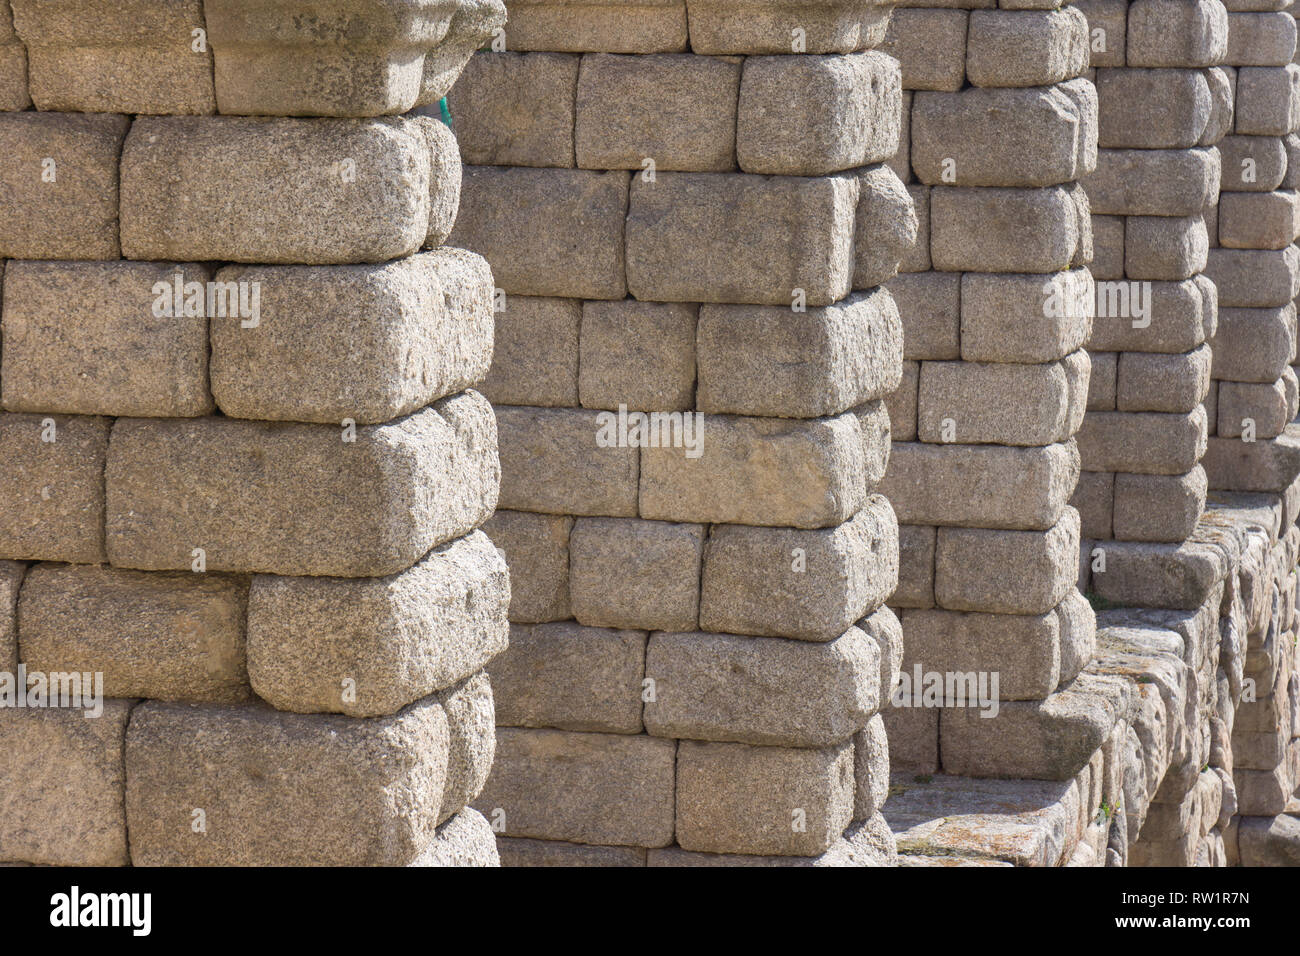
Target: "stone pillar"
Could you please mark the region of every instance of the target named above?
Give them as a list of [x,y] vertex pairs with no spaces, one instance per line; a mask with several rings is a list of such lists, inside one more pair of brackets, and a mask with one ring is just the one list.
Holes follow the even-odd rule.
[[[0,709],[0,860],[50,864],[496,864],[492,830],[468,805],[484,783],[493,753],[492,695],[483,668],[506,645],[509,586],[504,560],[479,528],[495,507],[499,478],[493,410],[471,387],[486,374],[492,347],[491,274],[481,257],[443,245],[455,215],[460,170],[454,138],[436,120],[396,115],[439,98],[505,12],[495,1],[307,4],[245,0],[141,4],[15,0],[0,22],[0,100],[13,111],[0,114],[0,258],[4,259],[0,381],[0,669],[102,676],[103,715],[68,708]],[[19,83],[25,50],[33,111]]]
[[1263,493],[1283,499],[1283,538],[1269,555],[1275,571],[1263,581],[1256,601],[1269,610],[1251,624],[1244,673],[1247,689],[1229,729],[1237,811],[1235,852],[1243,865],[1291,863],[1300,858],[1300,822],[1285,812],[1297,810],[1295,794],[1300,784],[1300,745],[1296,709],[1300,694],[1295,645],[1295,522],[1300,493],[1300,432],[1295,424],[1297,405],[1295,297],[1300,290],[1300,250],[1293,244],[1300,229],[1300,158],[1295,133],[1300,124],[1300,66],[1296,66],[1296,24],[1293,12],[1274,3],[1230,2],[1227,63],[1235,90],[1234,134],[1225,139],[1222,187],[1208,270],[1220,288],[1221,322],[1213,343],[1217,410],[1206,457],[1211,489]]
[[893,858],[893,840],[878,811],[888,788],[888,758],[879,707],[899,668],[902,634],[885,601],[897,582],[897,521],[877,489],[891,445],[884,398],[900,381],[902,328],[891,296],[881,288],[916,233],[908,192],[886,164],[899,146],[900,87],[897,63],[877,51],[889,10],[873,2],[518,0],[492,51],[477,53],[449,100],[466,167],[461,212],[452,241],[486,256],[498,281],[497,350],[484,391],[498,411],[503,471],[500,509],[487,528],[505,550],[513,579],[511,647],[489,667],[498,699],[498,761],[477,807],[499,827],[505,864],[689,865],[879,863]]
[[[1228,74],[1213,67],[1224,59],[1227,43],[1227,13],[1220,2],[1089,0],[1079,5],[1089,18],[1093,66],[1100,107],[1098,171],[1084,180],[1094,215],[1096,309],[1088,349],[1094,366],[1087,415],[1079,439],[1083,471],[1074,501],[1083,518],[1082,580],[1088,594],[1103,608],[1175,608],[1198,615],[1200,626],[1109,609],[1099,615],[1100,672],[1124,673],[1179,627],[1199,638],[1182,640],[1179,658],[1158,665],[1195,684],[1194,698],[1207,715],[1232,707],[1217,697],[1216,675],[1232,668],[1236,648],[1221,653],[1216,627],[1230,569],[1215,550],[1212,531],[1200,526],[1206,503],[1205,453],[1211,348],[1218,315],[1215,285],[1203,274],[1209,245],[1205,219],[1218,199],[1220,158],[1215,146],[1231,126],[1231,98]],[[1224,781],[1210,763],[1208,723],[1171,713],[1154,720],[1137,700],[1108,736],[1107,750],[1129,763],[1122,797],[1116,798],[1125,838],[1119,854],[1145,836],[1128,863],[1150,862],[1150,842],[1169,838],[1168,810],[1183,803],[1188,791],[1221,793]],[[1174,828],[1173,838],[1195,850],[1217,819],[1217,809],[1205,827]],[[1167,711],[1181,692],[1176,681],[1161,685]],[[1163,740],[1149,731],[1154,722],[1177,732]]]
[[[895,442],[882,492],[894,503],[901,525],[901,580],[893,602],[901,611],[906,648],[901,703],[885,714],[892,752],[908,773],[1068,780],[1089,762],[1104,707],[1077,677],[1093,655],[1093,612],[1076,588],[1080,516],[1069,504],[1080,463],[1073,436],[1083,419],[1087,388],[1091,237],[1088,201],[1078,182],[1096,165],[1097,99],[1089,80],[1086,18],[1072,7],[998,9],[981,2],[939,7],[918,2],[895,11],[889,49],[899,57],[910,98],[910,156],[901,162],[921,220],[921,240],[890,285],[906,328],[904,385],[890,400]],[[985,683],[970,696],[998,701],[937,708],[944,695],[923,694],[930,675],[982,675]]]

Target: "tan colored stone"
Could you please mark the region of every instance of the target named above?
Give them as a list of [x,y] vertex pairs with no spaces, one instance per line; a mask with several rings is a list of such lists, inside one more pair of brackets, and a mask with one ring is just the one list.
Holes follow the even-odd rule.
[[356,717],[386,716],[472,675],[507,646],[509,585],[506,564],[485,534],[478,532],[436,548],[408,570],[381,578],[290,577],[255,575],[248,600],[248,668],[253,688],[261,698],[280,710],[302,713],[341,713]]
[[250,698],[245,646],[245,617],[248,600],[247,579],[218,574],[148,573],[99,566],[39,564],[28,571],[18,603],[21,657],[31,671],[103,674],[103,693],[110,697],[213,703],[237,703]]
[[495,405],[527,405],[549,407],[577,407],[579,403],[579,348],[583,306],[579,300],[543,297],[507,296],[502,310],[496,312],[492,361],[487,375],[477,387]]
[[[265,707],[193,706],[147,702],[135,708],[126,736],[126,811],[134,865],[404,865],[415,860],[431,845],[447,775],[449,732],[443,708],[436,700],[425,700],[392,717],[370,720],[331,716],[284,714]],[[203,830],[194,827],[197,810],[202,810]]]
[[545,515],[499,509],[483,524],[482,529],[505,555],[510,574],[511,592],[509,616],[513,622],[529,623],[568,619],[572,616],[569,593],[569,537],[575,519],[565,516]]
[[646,632],[586,627],[567,621],[531,626],[511,625],[510,647],[488,665],[497,699],[497,720],[502,726],[545,727],[575,731],[635,734],[642,732],[642,697],[644,692]]
[[582,303],[580,358],[578,372],[579,396],[583,407],[616,410],[621,406],[642,411],[684,411],[694,407],[696,372],[696,344],[697,308],[690,305],[663,303],[645,303],[629,300]]
[[676,742],[644,736],[574,733],[551,730],[498,729],[497,756],[488,785],[474,806],[491,820],[503,822],[502,835],[607,845],[666,846],[673,841]]
[[260,289],[260,313],[254,321],[237,314],[211,318],[212,391],[224,415],[236,418],[360,424],[386,423],[469,387],[485,376],[492,355],[493,287],[489,267],[480,257],[457,249],[444,249],[377,266],[232,267],[218,271],[215,282],[245,284]]
[[109,421],[103,418],[31,415],[0,413],[0,460],[6,463],[0,474],[0,499],[8,503],[0,518],[0,557],[93,564],[105,561],[104,532],[104,470],[109,442]]
[[[584,56],[577,83],[575,140],[576,164],[579,168],[644,170],[649,159],[655,171],[727,172],[736,169],[736,110],[741,88],[742,63],[737,59],[665,54],[628,56],[594,53]],[[647,108],[656,103],[672,103],[672,109]]]
[[357,427],[353,441],[344,441],[350,432],[325,425],[244,422],[210,418],[190,421],[121,419],[116,422],[106,471],[108,552],[114,565],[149,570],[190,568],[202,548],[207,569],[296,575],[381,576],[405,570],[439,544],[467,534],[494,510],[500,471],[495,451],[495,423],[487,401],[470,391],[388,424]]
[[833,641],[824,643],[706,633],[656,633],[650,637],[645,666],[646,679],[653,682],[655,696],[645,704],[645,729],[654,736],[696,740],[726,741],[780,747],[824,747],[842,743],[863,727],[880,706],[880,655],[877,643],[854,626]]
[[0,791],[0,860],[59,866],[125,866],[129,861],[123,801],[126,775],[123,760],[123,741],[131,708],[130,701],[108,700],[101,717],[88,720],[80,709],[0,710],[0,777],[6,784]]
[[700,571],[707,526],[620,518],[577,518],[570,537],[570,590],[573,615],[582,625],[653,630],[693,630],[698,624]]
[[[698,334],[699,386],[695,408],[706,413],[809,418],[835,414],[889,394],[899,385],[904,335],[898,309],[888,291],[879,288],[871,293],[854,295],[838,304],[798,314],[777,306],[702,306]],[[797,364],[789,362],[791,354],[802,357]]]
[[884,602],[898,583],[898,525],[886,498],[873,495],[853,519],[835,528],[809,531],[787,528],[757,528],[733,525],[714,528],[706,545],[702,583],[700,628],[710,632],[798,638],[824,642],[838,637],[855,622]]
[[0,113],[0,149],[8,158],[0,175],[0,259],[118,259],[119,255],[118,226],[119,187],[118,158],[130,121],[123,115],[26,112]]
[[570,167],[574,165],[574,116],[580,57],[561,54],[481,51],[473,56],[447,97],[455,132],[464,162],[477,165],[548,167]]
[[1010,614],[1044,614],[1054,609],[1075,584],[1079,551],[1079,517],[1073,508],[1066,508],[1057,525],[1045,532],[942,528],[937,532],[935,595],[937,604],[945,609]]
[[830,847],[850,824],[853,813],[855,791],[852,742],[825,749],[795,749],[685,740],[679,744],[676,831],[678,844],[684,849],[708,852],[815,856]]
[[10,262],[6,268],[2,331],[4,344],[0,383],[5,408],[14,411],[71,413],[84,415],[186,417],[209,414],[214,406],[208,387],[208,324],[204,316],[175,315],[173,289],[177,283],[206,283],[211,273],[203,266],[116,262]]
[[502,407],[495,409],[499,431],[499,452],[503,471],[499,507],[552,514],[597,515],[635,517],[637,512],[640,449],[634,446],[600,445],[597,440],[608,412],[594,413],[588,410]]

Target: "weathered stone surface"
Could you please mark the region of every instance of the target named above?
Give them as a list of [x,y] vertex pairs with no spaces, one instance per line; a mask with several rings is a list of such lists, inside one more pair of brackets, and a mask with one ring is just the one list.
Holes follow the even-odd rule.
[[944,271],[1046,273],[1066,269],[1074,265],[1078,249],[1086,241],[1090,247],[1090,222],[1079,214],[1071,188],[1055,186],[1035,189],[936,187],[931,196],[931,253],[935,268]]
[[584,514],[635,517],[637,513],[638,478],[640,451],[637,447],[601,446],[596,441],[608,413],[594,413],[586,410],[498,407],[499,449],[502,468],[501,508],[552,514]]
[[880,49],[899,60],[903,87],[907,90],[928,90],[955,91],[961,88],[965,79],[966,46],[969,13],[963,9],[898,8],[891,14],[888,31]]
[[436,829],[433,843],[411,866],[448,867],[498,867],[502,865],[495,834],[487,820],[474,810],[465,807]]
[[[698,618],[700,569],[707,527],[702,525],[614,518],[577,518],[570,539],[570,592],[574,617],[584,625],[605,627],[659,630],[694,629]],[[611,582],[623,580],[622,586],[611,586]]]
[[[833,415],[890,393],[899,385],[903,348],[903,328],[896,305],[888,290],[880,289],[853,296],[837,304],[800,313],[776,306],[702,306],[697,339],[699,372],[696,408],[705,413],[805,418]],[[798,364],[789,362],[791,354],[802,357]]]
[[633,410],[652,411],[688,410],[694,407],[697,366],[697,341],[698,307],[686,304],[642,302],[629,299],[609,302],[591,301],[582,303],[580,358],[578,365],[578,394],[583,407],[617,410],[621,404]]
[[441,249],[378,266],[233,267],[218,271],[216,282],[258,284],[261,304],[256,324],[238,314],[212,319],[212,391],[223,413],[234,418],[339,423],[349,419],[360,424],[383,423],[415,411],[443,397],[464,390],[484,377],[491,359],[493,335],[493,281],[485,260],[459,249]]
[[1153,149],[1186,149],[1198,145],[1203,132],[1211,119],[1213,103],[1207,79],[1201,71],[1186,69],[1142,69],[1128,67],[1121,69],[1098,69],[1096,79],[1100,108],[1098,145],[1102,148]]
[[1039,530],[1050,528],[1059,518],[1079,475],[1079,455],[1072,443],[1025,449],[994,446],[946,445],[909,442],[892,445],[890,465],[879,491],[891,502],[901,524]]
[[735,146],[739,167],[747,173],[774,175],[817,176],[888,160],[898,150],[901,83],[898,62],[881,52],[846,55],[749,57],[745,61],[739,93]]
[[491,265],[496,284],[510,294],[622,300],[627,294],[624,261],[624,225],[628,212],[629,173],[485,166],[465,166],[460,211],[448,242],[483,255]]
[[1208,203],[1213,203],[1217,197],[1221,172],[1219,155],[1215,149],[1104,149],[1099,151],[1097,169],[1083,180],[1093,213],[1132,216],[1199,216]]
[[897,522],[886,499],[874,495],[852,520],[832,529],[759,528],[731,525],[714,528],[706,545],[702,583],[700,628],[708,632],[787,637],[817,641],[832,641],[894,592],[898,579]]
[[119,178],[118,158],[130,120],[125,115],[46,113],[26,111],[0,114],[0,149],[8,158],[0,177],[0,258],[112,260],[120,255],[118,236]]
[[17,0],[14,7],[14,25],[26,47],[32,99],[39,110],[91,113],[162,114],[209,114],[216,111],[212,74],[213,58],[206,44],[196,45],[193,33],[205,29],[204,4],[197,0],[157,3],[128,0],[116,3],[95,2],[52,3],[41,0]]
[[409,569],[386,577],[365,578],[254,576],[248,598],[248,667],[252,685],[260,697],[278,709],[302,713],[342,713],[357,717],[385,716],[473,674],[507,646],[509,591],[507,565],[485,534],[478,532],[436,548]]
[[59,866],[120,866],[128,863],[127,822],[122,808],[126,773],[123,760],[123,742],[131,706],[130,701],[107,700],[101,717],[88,720],[80,709],[0,710],[0,777],[6,784],[0,791],[0,860]]
[[1099,412],[1089,413],[1076,437],[1082,460],[1090,470],[1171,475],[1185,474],[1192,469],[1205,453],[1207,437],[1207,416],[1203,406],[1197,406],[1190,414]]
[[561,54],[481,51],[472,57],[448,96],[448,108],[452,115],[461,155],[466,164],[541,167],[570,167],[574,165],[574,116],[580,57]]
[[852,285],[855,290],[871,289],[894,277],[903,259],[910,254],[918,238],[919,221],[909,192],[894,170],[889,165],[876,165],[862,170],[858,176],[859,198],[856,214],[855,241],[855,265]]
[[483,524],[482,529],[496,546],[505,553],[510,575],[510,620],[527,623],[561,620],[571,617],[569,590],[569,537],[575,519],[565,516],[546,515],[499,509]]
[[[996,692],[999,701],[1044,699],[1058,687],[1061,669],[1060,630],[1058,617],[1055,611],[1040,615],[972,614],[938,610],[907,610],[902,617],[906,638],[902,672],[910,678],[908,686],[916,706],[923,702],[923,686],[916,686],[910,677],[916,667],[923,674],[933,672],[945,674],[999,674]],[[978,706],[975,700],[946,700],[947,705]]]
[[890,768],[888,739],[883,717],[877,713],[854,738],[855,794],[854,820],[868,820],[880,812],[889,794]]
[[583,303],[577,300],[545,297],[507,296],[504,310],[496,312],[491,368],[477,387],[494,405],[523,405],[572,408],[579,405],[579,373],[580,333],[583,317]]
[[[766,178],[737,174],[663,173],[652,183],[633,180],[627,223],[627,288],[635,298],[654,301],[744,303],[791,306],[802,289],[808,306],[827,306],[845,297],[851,290],[854,268],[854,226],[858,192],[856,176]],[[565,271],[575,267],[566,261]]]
[[5,408],[12,411],[55,412],[87,415],[188,417],[211,413],[214,404],[208,390],[208,324],[202,316],[175,315],[172,291],[175,283],[205,283],[211,274],[203,266],[115,262],[10,262],[6,269],[2,329],[4,344],[0,383]]
[[846,521],[856,513],[871,490],[862,480],[870,448],[859,415],[849,412],[834,417],[800,420],[729,416],[703,417],[696,451],[661,439],[658,446],[641,450],[640,515],[650,519],[806,528],[828,527]]
[[652,53],[685,51],[687,47],[687,10],[685,0],[599,0],[577,6],[560,0],[511,0],[506,44],[513,50],[604,51],[615,53]]
[[1247,817],[1242,819],[1238,832],[1239,849],[1242,866],[1300,866],[1300,817],[1284,814],[1272,817]]
[[0,561],[0,673],[15,673],[18,663],[17,604],[26,566],[20,562]]
[[647,849],[639,847],[624,847],[590,846],[553,840],[537,840],[522,838],[500,837],[497,841],[502,867],[621,867],[626,868],[646,866]]
[[1177,0],[1134,0],[1128,9],[1127,62],[1128,67],[1208,67],[1224,60],[1229,41],[1229,18],[1222,4],[1213,0],[1196,0],[1190,3]]
[[214,53],[216,98],[221,111],[226,114],[364,116],[405,112],[415,106],[441,97],[470,54],[505,21],[505,7],[497,0],[447,4],[338,3],[325,8],[288,4],[265,4],[250,0],[207,0],[204,13]]
[[1183,355],[1166,355],[1128,352],[1120,355],[1118,360],[1116,394],[1116,406],[1119,411],[1190,413],[1202,402],[1210,386],[1211,364],[1211,348],[1205,344]]
[[1218,143],[1223,173],[1222,183],[1224,191],[1271,191],[1281,186],[1289,168],[1287,147],[1279,137],[1228,135]]
[[1116,474],[1114,488],[1113,535],[1116,540],[1181,542],[1191,534],[1204,509],[1208,483],[1204,470],[1198,466],[1182,476]]
[[678,746],[678,780],[676,818],[677,843],[684,849],[718,853],[740,853],[815,856],[828,848],[838,839],[852,819],[855,790],[852,742],[825,749],[794,749],[684,740]]
[[1220,245],[1230,248],[1283,249],[1300,234],[1300,200],[1294,189],[1269,192],[1246,192],[1224,193],[1220,199],[1217,236]]
[[[584,57],[577,83],[575,145],[578,168],[644,170],[648,158],[656,171],[726,172],[736,169],[736,111],[741,89],[742,63],[734,59],[681,55],[622,56],[592,53]],[[647,103],[672,102],[672,110],[647,109]]]
[[[415,861],[432,844],[447,773],[449,734],[443,706],[431,698],[392,717],[370,720],[331,716],[283,714],[265,707],[193,706],[147,702],[136,707],[126,734],[126,815],[131,838],[131,863],[143,866],[178,865],[404,865]],[[205,829],[193,827],[200,809]]]
[[1295,347],[1295,307],[1289,303],[1279,308],[1241,309],[1227,308],[1220,310],[1219,334],[1210,342],[1213,354],[1212,375],[1215,380],[1249,383],[1272,384],[1284,373]]
[[1098,685],[1109,679],[1082,677],[1043,701],[1009,701],[1002,704],[996,717],[984,717],[980,710],[968,707],[945,709],[940,714],[945,772],[961,776],[1023,778],[1043,780],[1069,780],[1101,746],[1125,704],[1113,684]]
[[1190,278],[1205,269],[1209,248],[1208,236],[1203,218],[1198,215],[1186,217],[1152,216],[1130,216],[1125,221],[1125,269],[1129,278],[1143,280],[1180,280]]
[[33,671],[94,673],[103,674],[103,692],[107,697],[236,704],[251,697],[245,658],[245,616],[247,605],[247,580],[220,574],[146,573],[98,566],[41,564],[29,568],[17,606],[21,622],[19,637],[23,662]]
[[474,805],[491,820],[503,822],[502,835],[608,845],[664,847],[673,841],[676,741],[651,737],[498,728],[497,756],[486,788]]
[[11,9],[6,7],[0,11],[0,111],[20,111],[32,105],[29,93],[27,56],[25,47],[14,32]]
[[447,772],[438,819],[439,825],[464,809],[482,791],[490,772],[495,752],[495,715],[493,693],[487,674],[482,670],[435,695],[446,715],[449,733]]
[[647,636],[645,632],[586,627],[565,621],[528,627],[511,625],[510,647],[488,665],[497,700],[497,720],[502,726],[545,727],[576,731],[634,734],[642,732],[642,700]]
[[351,442],[346,431],[324,425],[243,422],[209,418],[190,421],[121,419],[115,424],[106,472],[108,553],[114,565],[150,570],[191,568],[201,548],[207,569],[295,575],[383,576],[407,569],[437,545],[468,533],[493,512],[500,471],[495,452],[495,424],[490,406],[478,393],[467,392],[385,425],[357,427]]
[[321,264],[385,261],[415,253],[426,239],[430,217],[430,156],[419,122],[400,118],[364,120],[157,117],[137,119],[126,139],[121,158],[121,247],[127,258]]
[[1041,11],[973,10],[967,39],[966,72],[972,85],[987,87],[1019,87],[1044,86],[1070,79],[1084,72],[1089,64],[1089,37],[1087,20],[1081,12],[1066,6],[1062,9]]
[[950,528],[940,528],[937,534],[935,594],[937,604],[945,609],[1010,614],[1044,614],[1056,607],[1075,583],[1079,550],[1079,516],[1068,506],[1055,526],[1045,532]]
[[1210,250],[1204,272],[1217,286],[1220,305],[1232,308],[1273,308],[1287,305],[1300,294],[1300,249],[1292,244],[1281,250],[1263,250],[1216,248]]
[[10,503],[0,515],[0,554],[8,558],[93,564],[104,562],[104,470],[109,442],[109,420],[102,418],[28,415],[0,413],[0,460],[6,464],[0,472],[0,499]]
[[878,644],[857,628],[849,628],[842,636],[825,643],[707,633],[656,633],[649,639],[645,676],[654,682],[654,699],[645,702],[646,731],[655,736],[697,740],[726,741],[778,747],[826,747],[843,742],[863,727],[880,706],[880,654]]
[[926,362],[921,367],[919,388],[918,435],[922,442],[940,443],[948,440],[968,444],[996,443],[1005,445],[1042,446],[1070,438],[1071,379],[1063,363],[1025,365],[1004,363]]
[[1284,65],[1293,60],[1296,49],[1296,22],[1292,10],[1269,12],[1233,12],[1228,15],[1228,43],[1224,62],[1234,65],[1248,66]]
[[1054,362],[1081,348],[1088,339],[1094,309],[1079,306],[1095,301],[1095,284],[1086,269],[1074,269],[1050,277],[968,273],[961,277],[960,309],[961,319],[961,357],[968,362],[1000,362],[1030,364]]
[[1300,127],[1300,65],[1289,63],[1282,67],[1243,67],[1237,70],[1236,91],[1235,132],[1244,135],[1269,136],[1285,136]]
[[792,30],[801,28],[805,36],[806,54],[848,53],[873,47],[883,41],[891,7],[874,0],[851,3],[803,3],[786,0],[687,0],[692,51],[698,54],[791,54]]

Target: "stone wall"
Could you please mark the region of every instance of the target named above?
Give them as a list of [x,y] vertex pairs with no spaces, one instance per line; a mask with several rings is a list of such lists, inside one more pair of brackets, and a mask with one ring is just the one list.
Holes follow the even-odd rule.
[[0,862],[609,865],[1300,865],[1300,478],[1296,330],[1300,88],[1295,11],[1283,0],[911,0],[897,8],[868,0],[350,0],[179,0],[169,4],[0,0],[0,421],[0,703],[22,671],[102,674],[104,709],[0,707]]
[[[909,195],[887,164],[899,146],[900,87],[897,62],[879,52],[888,10],[871,3],[508,3],[511,19],[493,50],[477,53],[449,99],[465,165],[462,211],[451,241],[486,256],[499,284],[496,355],[483,391],[497,408],[503,470],[500,509],[487,528],[505,550],[513,578],[511,647],[489,667],[498,700],[498,755],[491,779],[476,806],[500,826],[503,862],[664,865],[874,862],[892,858],[892,839],[878,811],[888,788],[888,755],[879,706],[901,663],[898,619],[883,604],[897,582],[897,521],[877,489],[891,448],[885,396],[900,382],[903,332],[892,296],[881,287],[914,239],[916,224]],[[637,441],[642,417],[654,437]]]
[[[438,121],[394,115],[439,98],[505,11],[491,2],[298,4],[214,0],[164,3],[18,1],[0,4],[0,245],[4,268],[0,383],[0,668],[9,686],[0,718],[0,860],[40,864],[497,864],[491,826],[467,805],[482,788],[494,750],[492,695],[483,666],[506,645],[509,580],[501,555],[479,529],[495,507],[499,473],[492,408],[471,386],[485,375],[492,351],[491,274],[482,258],[444,245],[455,215],[460,172],[454,139]],[[102,675],[102,714],[43,706],[21,673]]]

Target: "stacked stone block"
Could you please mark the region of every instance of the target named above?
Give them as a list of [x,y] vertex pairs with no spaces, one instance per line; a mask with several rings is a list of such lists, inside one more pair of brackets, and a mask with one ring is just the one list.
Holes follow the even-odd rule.
[[1112,552],[1162,553],[1172,549],[1144,548],[1143,543],[1179,544],[1191,536],[1204,509],[1207,487],[1201,459],[1205,451],[1211,354],[1207,341],[1215,335],[1217,309],[1214,284],[1204,275],[1208,248],[1204,211],[1217,201],[1220,159],[1215,147],[1232,122],[1228,74],[1213,67],[1226,56],[1228,15],[1221,3],[1149,0],[1120,3],[1090,0],[1079,6],[1089,17],[1091,60],[1100,106],[1098,169],[1084,181],[1093,211],[1096,312],[1088,347],[1093,366],[1087,414],[1079,439],[1083,469],[1076,495],[1096,593],[1110,600],[1124,600],[1116,574],[1101,571]]
[[1080,515],[1068,504],[1080,471],[1074,435],[1083,420],[1089,376],[1086,342],[1090,321],[1092,237],[1088,201],[1078,181],[1096,168],[1097,98],[1089,79],[1087,22],[1078,10],[1056,4],[917,3],[896,10],[888,47],[901,60],[911,145],[895,161],[919,209],[920,239],[890,284],[905,327],[903,383],[889,400],[895,443],[882,491],[893,502],[900,520],[901,584],[892,602],[903,616],[905,674],[996,674],[1001,705],[996,716],[981,716],[977,705],[934,707],[915,689],[885,715],[897,766],[911,772],[1062,780],[1078,771],[1098,745],[1092,724],[1071,719],[1072,710],[1098,707],[1076,679],[1093,654],[1093,614],[1076,587]]
[[1213,342],[1214,420],[1206,460],[1211,489],[1283,494],[1300,470],[1300,450],[1286,428],[1297,415],[1297,378],[1290,365],[1295,361],[1296,331],[1295,299],[1300,290],[1300,252],[1293,244],[1300,226],[1296,186],[1297,164],[1293,159],[1294,132],[1300,125],[1300,66],[1295,65],[1296,23],[1291,12],[1275,3],[1247,2],[1230,5],[1228,50],[1225,61],[1234,96],[1233,134],[1224,140],[1221,190],[1207,271],[1219,287],[1220,325]]
[[889,9],[866,2],[517,2],[492,48],[475,55],[449,100],[466,167],[460,214],[452,240],[487,257],[498,283],[497,350],[484,390],[497,410],[503,470],[500,509],[486,528],[507,554],[513,583],[510,648],[489,666],[497,697],[498,759],[477,807],[496,825],[504,864],[699,865],[865,864],[892,860],[893,841],[879,811],[888,787],[888,755],[879,708],[901,664],[901,630],[884,603],[898,580],[897,520],[878,488],[891,445],[885,398],[900,382],[903,332],[893,298],[881,287],[914,239],[916,224],[908,192],[886,163],[899,148],[900,88],[897,62],[879,52]]
[[492,348],[492,277],[484,259],[444,244],[455,217],[460,175],[455,138],[436,120],[398,114],[442,96],[470,55],[505,17],[495,1],[308,4],[213,0],[160,4],[21,0],[0,5],[0,143],[8,157],[0,177],[0,258],[4,259],[0,367],[0,582],[0,670],[102,679],[102,715],[48,707],[0,710],[0,861],[51,864],[496,864],[490,824],[468,806],[484,784],[494,749],[493,700],[484,665],[506,646],[509,581],[503,558],[480,528],[495,508],[500,473],[492,407],[471,387],[486,375]]

